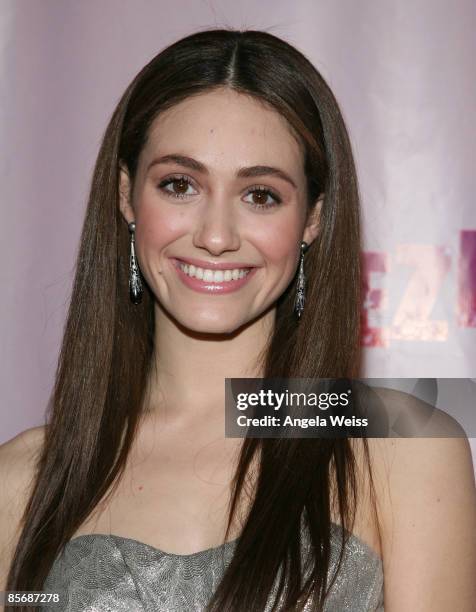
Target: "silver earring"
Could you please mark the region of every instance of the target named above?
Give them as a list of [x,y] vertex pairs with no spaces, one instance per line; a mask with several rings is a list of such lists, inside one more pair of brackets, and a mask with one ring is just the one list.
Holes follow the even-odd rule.
[[142,295],[143,291],[139,268],[138,265],[135,252],[135,223],[131,222],[128,226],[130,234],[130,249],[129,272],[129,291],[131,302],[136,305],[140,303],[142,299]]
[[305,302],[306,286],[306,279],[304,271],[304,255],[307,250],[310,246],[304,241],[302,241],[300,247],[301,252],[300,257],[299,269],[297,283],[297,289],[295,299],[294,308],[294,312],[297,320],[299,321],[303,311]]

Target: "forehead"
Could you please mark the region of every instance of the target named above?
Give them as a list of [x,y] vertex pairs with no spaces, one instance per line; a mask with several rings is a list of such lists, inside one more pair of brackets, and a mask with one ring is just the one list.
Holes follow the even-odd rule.
[[303,155],[302,148],[290,125],[284,117],[261,101],[230,89],[223,88],[188,98],[160,114],[151,125],[148,138],[142,157],[145,164],[159,152],[166,153],[169,149],[196,157],[206,164],[235,167],[241,165],[263,164],[284,167],[298,175],[303,173]]

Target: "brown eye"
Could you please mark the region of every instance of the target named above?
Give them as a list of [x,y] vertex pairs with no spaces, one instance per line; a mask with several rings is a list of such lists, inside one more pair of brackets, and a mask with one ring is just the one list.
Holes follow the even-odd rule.
[[252,201],[248,201],[254,208],[261,209],[266,209],[274,207],[279,205],[283,201],[280,197],[268,188],[258,186],[249,189],[246,195],[252,195]]
[[268,194],[263,192],[264,191],[256,191],[254,192],[253,193],[253,203],[260,205],[267,204]]
[[[190,195],[194,195],[194,193],[187,193],[188,187],[193,187],[191,182],[184,176],[180,176],[178,177],[173,177],[166,179],[159,183],[159,188],[168,195],[173,198],[178,198],[182,199]],[[171,189],[166,189],[170,184],[174,187]]]
[[182,179],[177,179],[179,180],[174,180],[173,183],[175,185],[176,189],[176,193],[183,194],[187,191],[189,183]]

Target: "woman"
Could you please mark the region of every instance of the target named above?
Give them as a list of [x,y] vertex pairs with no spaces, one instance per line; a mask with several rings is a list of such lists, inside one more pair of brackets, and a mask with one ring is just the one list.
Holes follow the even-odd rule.
[[[425,610],[473,609],[472,567],[475,557],[474,479],[468,443],[460,440],[418,440],[276,439],[224,438],[224,379],[243,377],[348,377],[359,372],[359,212],[357,182],[348,137],[336,101],[322,77],[298,50],[267,32],[212,30],[190,35],[162,51],[136,77],[122,97],[107,128],[96,165],[81,243],[73,293],[47,425],[24,432],[1,448],[4,493],[2,539],[7,590],[60,592],[65,610],[384,610]],[[22,523],[7,519],[16,511]]]

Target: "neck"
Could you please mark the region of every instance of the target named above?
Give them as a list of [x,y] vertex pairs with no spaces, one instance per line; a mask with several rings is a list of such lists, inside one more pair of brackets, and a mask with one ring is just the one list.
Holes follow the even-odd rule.
[[263,360],[267,345],[274,328],[276,308],[271,309],[258,318],[229,334],[223,333],[217,334],[196,332],[184,327],[165,312],[157,303],[155,309],[155,336],[153,360],[148,385],[148,409],[160,416],[167,409],[167,419],[183,424],[190,422],[197,418],[215,416],[219,419],[223,418],[225,398],[225,378],[264,377]]

